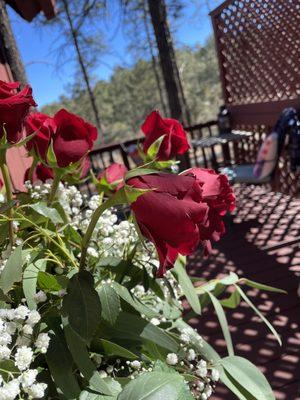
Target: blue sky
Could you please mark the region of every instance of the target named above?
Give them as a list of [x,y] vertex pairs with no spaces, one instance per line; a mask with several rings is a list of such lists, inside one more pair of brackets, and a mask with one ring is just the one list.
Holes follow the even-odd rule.
[[[12,9],[9,13],[13,29],[21,54],[26,70],[29,81],[33,88],[35,98],[39,106],[58,100],[59,96],[68,93],[67,86],[73,82],[75,71],[74,63],[68,63],[57,68],[56,58],[53,54],[53,42],[59,40],[58,34],[53,27],[46,26],[41,29],[37,29],[34,23],[30,24],[19,17]],[[176,45],[194,45],[198,43],[203,44],[212,31],[208,9],[212,9],[222,2],[215,0],[186,0],[186,5],[183,17],[177,22],[175,39]],[[109,24],[107,23],[101,28],[106,30],[109,40],[107,43],[114,54],[101,56],[101,63],[95,72],[96,78],[103,79],[109,79],[114,67],[118,65],[131,64],[134,62],[131,55],[127,51],[126,31],[120,27],[116,21],[112,20]],[[114,38],[109,32],[115,32]]]

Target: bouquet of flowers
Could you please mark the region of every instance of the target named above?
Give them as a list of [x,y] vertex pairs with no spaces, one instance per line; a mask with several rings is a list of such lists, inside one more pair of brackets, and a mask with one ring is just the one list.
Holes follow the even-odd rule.
[[[174,400],[209,399],[220,379],[240,400],[274,400],[270,386],[259,370],[247,360],[235,355],[224,309],[238,307],[241,297],[257,311],[242,289],[244,284],[267,290],[277,290],[231,274],[208,282],[188,276],[185,266],[187,256],[201,248],[206,256],[210,251],[212,242],[221,238],[225,231],[223,219],[226,213],[235,210],[235,197],[226,177],[211,170],[196,168],[178,173],[175,157],[186,152],[190,145],[179,121],[163,119],[156,110],[148,116],[142,126],[145,137],[140,153],[145,164],[129,171],[121,164],[113,164],[96,178],[92,173],[96,194],[90,197],[80,192],[77,185],[91,171],[87,155],[97,136],[96,128],[81,118],[65,110],[58,111],[53,117],[29,110],[35,103],[29,86],[19,91],[19,84],[0,82],[0,163],[4,184],[0,207],[1,236],[0,287],[0,400],[29,399],[132,400]],[[199,317],[210,307],[214,307],[227,343],[228,356],[222,357],[188,324],[192,314]],[[33,161],[25,176],[25,191],[13,195],[6,160],[6,150],[15,146],[25,146]],[[185,313],[183,299],[188,301],[191,313]],[[275,336],[275,329],[261,315]]]

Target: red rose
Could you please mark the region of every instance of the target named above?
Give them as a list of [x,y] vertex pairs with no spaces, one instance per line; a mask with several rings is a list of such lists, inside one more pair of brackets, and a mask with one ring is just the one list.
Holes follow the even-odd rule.
[[212,170],[200,168],[192,168],[184,173],[185,176],[194,175],[204,191],[202,192],[203,201],[209,206],[207,225],[203,225],[199,226],[201,239],[206,240],[205,247],[206,254],[208,253],[211,247],[210,242],[211,240],[218,241],[225,232],[225,227],[222,218],[227,212],[232,212],[235,208],[235,197],[226,176],[222,174],[218,174]]
[[26,143],[26,148],[30,151],[33,147],[37,154],[44,160],[46,160],[47,152],[50,142],[51,138],[53,138],[56,128],[56,124],[52,118],[45,114],[36,112],[31,114],[26,118],[25,123],[26,135],[28,136],[36,132],[35,136],[31,140]]
[[202,202],[202,190],[201,185],[193,175],[187,176],[159,173],[155,174],[134,177],[128,180],[127,184],[136,188],[152,190],[140,196],[131,206],[137,222],[143,235],[151,241],[156,247],[159,256],[160,266],[156,276],[162,277],[165,273],[167,269],[172,268],[177,258],[178,254],[187,255],[191,254],[196,248],[200,240],[200,231],[199,226],[206,223],[208,208],[207,204]]
[[127,169],[123,164],[115,163],[113,164],[112,164],[98,175],[98,180],[100,181],[104,178],[108,184],[112,186],[112,190],[115,191],[119,190],[120,188],[124,186],[124,179],[126,172],[127,174]]
[[165,135],[165,136],[160,146],[157,156],[158,160],[164,161],[169,160],[173,158],[178,154],[182,154],[186,152],[190,147],[184,130],[182,125],[176,120],[167,118],[162,118],[158,111],[152,111],[147,117],[141,128],[146,137],[144,143],[143,149],[146,154],[148,149],[160,136]]
[[87,155],[88,151],[92,149],[94,141],[97,139],[97,128],[78,116],[69,112],[64,109],[62,109],[56,113],[54,117],[54,121],[56,125],[56,132],[54,136],[53,145],[54,152],[56,156],[58,167],[66,167],[73,163],[77,162]]
[[[53,179],[54,175],[53,171],[51,168],[47,167],[40,163],[41,164],[37,164],[36,168],[34,170],[32,177],[32,182],[40,181],[45,182],[49,179]],[[28,168],[25,173],[24,178],[24,182],[28,181],[29,179],[29,173],[30,169]]]
[[7,136],[7,141],[13,143],[18,142],[21,138],[24,121],[29,111],[31,106],[37,106],[32,96],[32,90],[30,86],[26,85],[23,90],[17,91],[21,85],[18,82],[8,83],[0,81],[0,137],[2,137],[5,129]]

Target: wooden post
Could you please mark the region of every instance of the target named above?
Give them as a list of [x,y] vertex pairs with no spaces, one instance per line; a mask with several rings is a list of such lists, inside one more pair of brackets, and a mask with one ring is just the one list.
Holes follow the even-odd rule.
[[10,67],[11,72],[13,77],[13,80],[18,81],[23,84],[23,85],[27,83],[27,79],[25,71],[18,48],[13,34],[9,18],[4,0],[0,0],[0,39],[2,46],[4,55],[6,60]]
[[[166,5],[164,0],[148,0],[149,10],[154,31],[159,55],[161,68],[166,90],[171,117],[180,121],[185,124],[188,122],[188,119],[185,107],[185,103],[182,97],[182,89],[178,72],[174,48],[168,23]],[[188,154],[179,157],[183,169],[189,168],[190,164]]]

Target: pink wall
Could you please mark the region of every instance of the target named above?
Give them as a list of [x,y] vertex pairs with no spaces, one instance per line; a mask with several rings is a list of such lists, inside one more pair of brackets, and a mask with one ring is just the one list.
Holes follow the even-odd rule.
[[23,191],[24,189],[23,180],[24,182],[24,176],[26,169],[30,167],[32,159],[26,156],[26,152],[25,148],[12,148],[7,151],[7,161],[10,174],[13,186],[15,191]]

